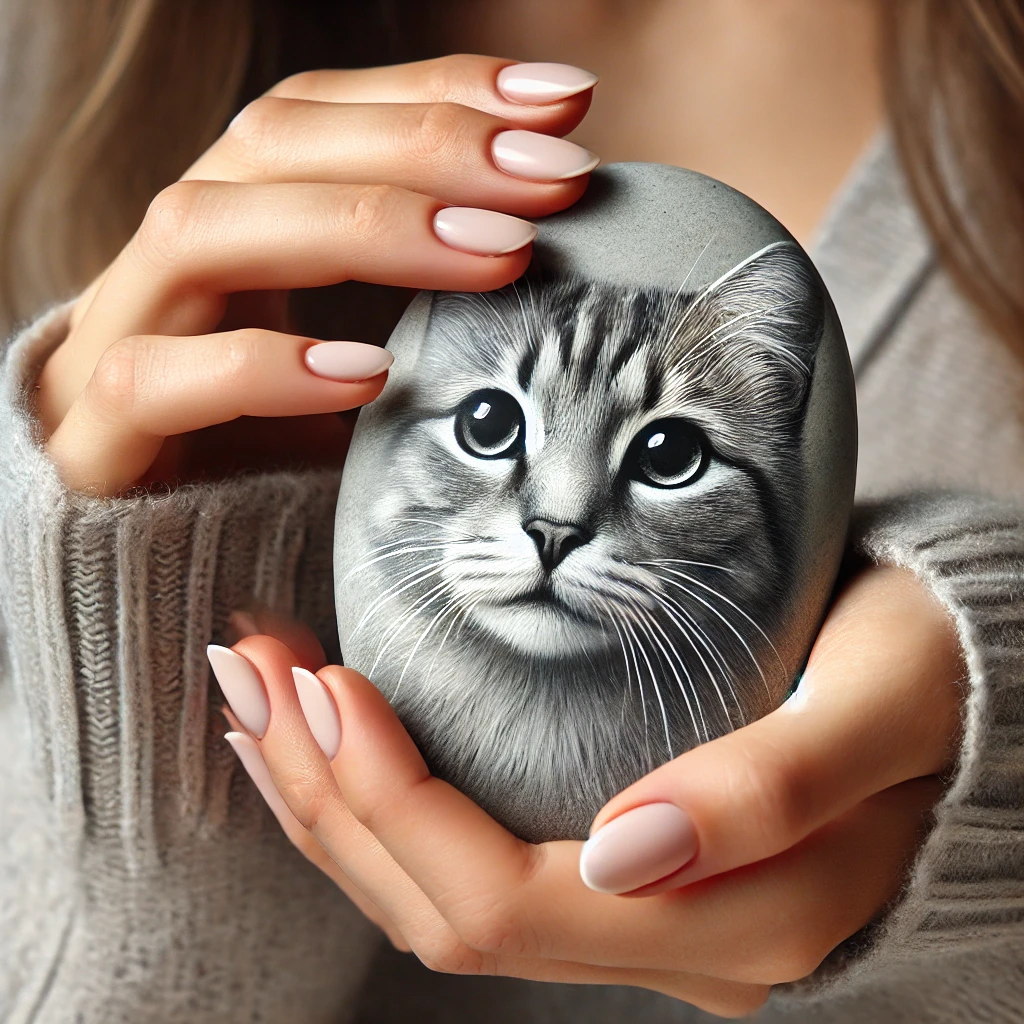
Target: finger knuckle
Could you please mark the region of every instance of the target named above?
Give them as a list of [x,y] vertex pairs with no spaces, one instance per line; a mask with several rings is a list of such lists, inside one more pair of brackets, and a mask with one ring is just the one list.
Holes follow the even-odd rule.
[[208,212],[209,183],[189,180],[176,182],[162,190],[151,202],[135,240],[136,247],[148,262],[162,269],[179,266],[192,250],[195,241],[196,227]]
[[741,987],[737,986],[735,990],[727,993],[714,1000],[712,1005],[705,1007],[718,1016],[730,1019],[744,1018],[763,1008],[767,1002],[770,989],[766,986],[762,987]]
[[770,950],[766,950],[760,971],[766,981],[772,984],[780,984],[797,981],[810,975],[818,968],[832,948],[832,944],[822,939],[815,929],[806,930],[794,928],[789,936],[774,944]]
[[318,780],[299,776],[292,778],[278,786],[282,796],[292,813],[301,826],[315,838],[317,828],[328,809],[322,786]]
[[217,376],[224,385],[240,385],[259,367],[268,332],[254,328],[244,328],[224,334],[222,349],[217,368]]
[[811,814],[811,805],[808,782],[804,773],[783,753],[774,750],[768,757],[758,751],[744,761],[741,776],[735,780],[735,785],[750,794],[752,806],[758,808],[751,824],[760,831],[761,849],[776,851],[786,848],[805,833]]
[[466,108],[452,102],[433,102],[413,108],[415,113],[407,132],[407,147],[413,157],[423,162],[449,164],[466,148],[469,142],[470,128],[467,118]]
[[361,786],[347,788],[345,794],[345,804],[352,817],[371,835],[376,836],[383,832],[401,810],[385,791],[380,789],[371,781]]
[[479,56],[470,54],[453,54],[424,62],[423,67],[425,90],[427,96],[436,101],[454,100],[465,94],[467,86],[483,78],[493,62]]
[[535,952],[535,943],[531,941],[518,915],[500,902],[489,899],[452,910],[450,919],[461,939],[472,949],[485,954],[512,956],[524,956]]
[[266,94],[250,102],[231,121],[223,137],[236,159],[250,163],[262,164],[273,151],[286,112],[292,101]]
[[349,202],[344,212],[346,223],[346,232],[350,237],[365,243],[370,243],[386,231],[391,212],[396,208],[399,202],[400,190],[390,185],[370,185],[352,189],[349,194]]
[[323,72],[316,70],[306,70],[289,76],[279,81],[270,89],[266,95],[273,96],[302,96],[314,93],[323,77]]
[[140,338],[126,337],[112,344],[102,353],[93,371],[88,388],[88,398],[92,407],[121,418],[130,412],[135,403],[138,387],[137,383],[140,363],[142,362],[141,352],[144,342]]
[[489,973],[487,969],[488,960],[484,955],[461,942],[433,941],[422,947],[413,946],[414,953],[428,969],[436,973],[456,975],[480,975]]
[[323,849],[315,839],[308,831],[293,828],[286,833],[292,844],[306,859],[316,863]]

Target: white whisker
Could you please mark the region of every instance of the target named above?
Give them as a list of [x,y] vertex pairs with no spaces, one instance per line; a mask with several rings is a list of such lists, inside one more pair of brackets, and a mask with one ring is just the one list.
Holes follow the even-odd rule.
[[380,662],[391,645],[417,617],[420,613],[448,592],[450,584],[443,580],[428,591],[397,623],[393,623],[386,631],[379,644],[375,659],[368,675],[372,678]]
[[419,568],[408,574],[386,590],[370,604],[350,635],[350,639],[356,635],[364,625],[379,609],[405,592],[431,576],[444,571],[444,562],[438,561]]
[[403,547],[372,558],[354,567],[342,580],[347,580],[353,575],[364,570],[377,563],[391,558],[430,551],[442,550],[449,547],[450,542],[442,541],[433,544]]
[[761,626],[743,609],[725,595],[693,576],[666,567],[664,571],[683,579],[699,587],[723,601],[736,611],[758,631],[774,653],[780,667],[785,675],[785,666],[782,659],[770,638]]
[[663,582],[676,587],[707,608],[726,625],[743,647],[758,673],[768,696],[771,700],[771,690],[764,672],[758,660],[746,640],[731,621],[722,611],[690,589],[677,581],[663,577]]
[[[435,624],[445,615],[454,608],[458,608],[458,604],[454,601],[449,600],[422,632],[420,638],[413,647],[403,667],[390,699],[392,702],[396,699],[407,672],[413,661],[417,652],[432,630]],[[421,611],[425,605],[417,609],[417,612]]]
[[[655,617],[643,615],[642,623],[662,652],[676,681],[690,716],[695,735],[699,736],[702,731],[706,741],[710,738],[706,721],[700,703],[699,692],[685,663],[674,647],[671,640]],[[689,694],[692,694],[700,720],[700,728],[698,726]],[[675,667],[677,662],[686,678],[685,686]],[[668,645],[667,649],[652,629],[657,629]]]
[[637,636],[628,617],[624,621],[625,627],[634,639],[647,667],[660,709],[668,748],[671,752],[671,739],[666,710],[661,695],[657,680],[657,676],[647,655],[646,649]]
[[[669,605],[670,599],[667,594],[656,595],[659,605],[679,629],[699,660],[721,703],[727,719],[731,727],[732,718],[726,701],[714,673],[705,660],[694,640],[695,634],[714,659],[715,657],[695,620],[689,623]],[[719,656],[724,679],[742,720],[744,720],[743,712],[729,677],[729,670]]]

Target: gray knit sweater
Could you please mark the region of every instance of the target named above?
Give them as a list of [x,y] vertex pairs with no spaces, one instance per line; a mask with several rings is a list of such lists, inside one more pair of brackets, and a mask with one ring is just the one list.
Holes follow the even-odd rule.
[[[131,499],[91,500],[65,491],[38,443],[30,396],[37,370],[66,331],[66,306],[42,318],[9,344],[0,381],[0,752],[0,1019],[7,1024],[80,1021],[84,1024],[427,1022],[697,1021],[705,1016],[651,993],[431,976],[412,959],[387,950],[342,895],[290,848],[224,742],[203,647],[221,636],[228,613],[253,597],[304,618],[327,638],[332,632],[331,535],[336,476],[317,472],[271,474]],[[919,574],[955,614],[971,671],[964,743],[959,770],[937,810],[937,822],[895,907],[837,951],[810,984],[777,993],[762,1017],[823,1021],[1019,1021],[1024,1019],[1024,365],[982,327],[938,267],[884,140],[865,158],[831,214],[814,253],[846,328],[858,379],[862,443],[859,494],[865,505],[856,542],[875,559],[907,565]]]

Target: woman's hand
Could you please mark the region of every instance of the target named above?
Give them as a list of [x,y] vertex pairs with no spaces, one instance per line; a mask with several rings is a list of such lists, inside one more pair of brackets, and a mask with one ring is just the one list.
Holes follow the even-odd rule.
[[241,111],[222,136],[177,183],[157,195],[135,237],[75,305],[69,336],[49,359],[40,377],[39,410],[51,455],[69,487],[112,495],[134,484],[220,472],[237,465],[340,463],[348,439],[336,413],[365,403],[379,395],[391,357],[370,346],[347,342],[314,349],[315,341],[289,333],[286,292],[354,279],[402,287],[474,291],[498,288],[517,278],[528,265],[535,228],[524,220],[566,208],[581,196],[596,157],[560,137],[578,125],[589,106],[594,77],[563,65],[520,65],[488,57],[458,56],[416,64],[366,70],[309,72],[286,80]]
[[824,623],[799,690],[783,707],[758,722],[680,756],[615,797],[598,815],[589,843],[557,842],[535,846],[519,841],[457,790],[432,776],[382,694],[354,671],[330,666],[312,676],[280,639],[251,635],[231,650],[212,648],[211,659],[242,728],[231,740],[295,844],[343,884],[379,908],[379,919],[432,968],[461,973],[490,973],[557,981],[628,984],[665,992],[720,1014],[741,1015],[763,1003],[771,985],[803,978],[840,942],[872,920],[899,891],[942,789],[938,776],[953,764],[959,738],[961,657],[951,620],[921,583],[900,569],[868,569],[848,586]]

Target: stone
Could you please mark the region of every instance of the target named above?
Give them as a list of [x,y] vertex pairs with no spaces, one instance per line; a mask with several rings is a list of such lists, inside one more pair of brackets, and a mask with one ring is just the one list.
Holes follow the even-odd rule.
[[336,597],[343,660],[372,679],[396,709],[434,773],[456,785],[516,834],[532,842],[585,837],[594,814],[610,797],[663,762],[772,711],[786,698],[806,659],[836,580],[852,507],[856,461],[856,415],[852,371],[836,312],[809,258],[780,224],[747,196],[698,173],[661,165],[621,164],[598,169],[580,203],[540,222],[531,270],[515,285],[486,295],[420,293],[388,342],[395,361],[382,396],[360,413],[343,476],[336,528]]

